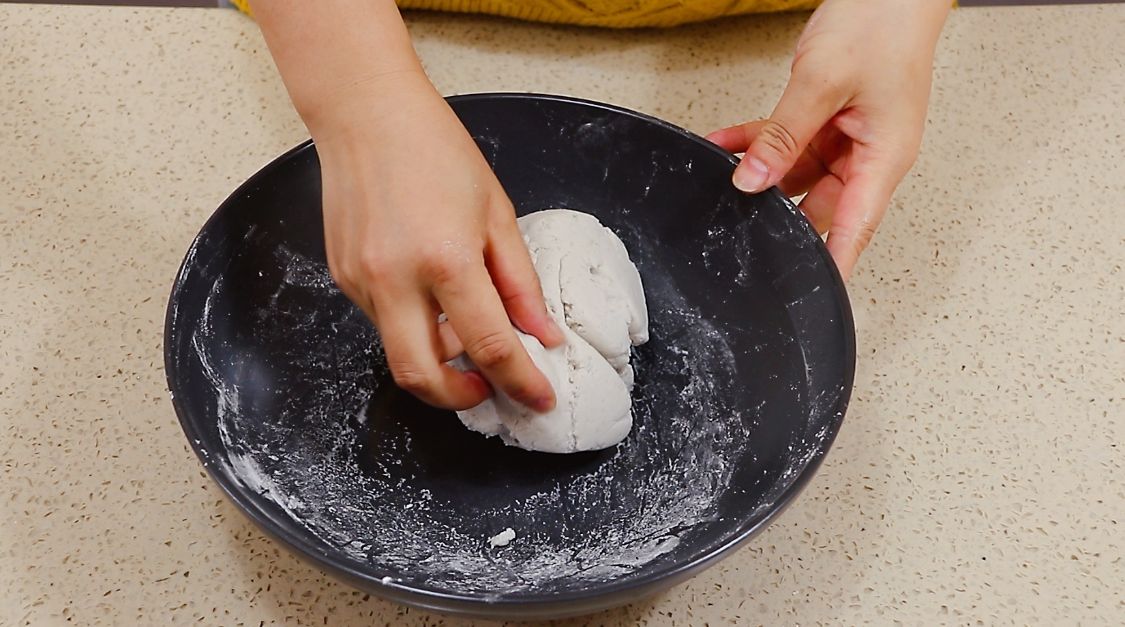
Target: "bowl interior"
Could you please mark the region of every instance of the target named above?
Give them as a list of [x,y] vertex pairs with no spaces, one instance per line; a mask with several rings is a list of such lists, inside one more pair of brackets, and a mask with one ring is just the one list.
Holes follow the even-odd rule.
[[[558,97],[483,95],[450,99],[521,213],[560,206],[592,213],[621,236],[643,277],[651,316],[651,340],[635,354],[634,430],[623,444],[608,451],[561,456],[516,450],[464,429],[452,413],[431,409],[393,387],[371,324],[335,287],[325,267],[321,223],[319,169],[314,148],[308,143],[283,156],[247,182],[218,211],[192,245],[169,304],[167,355],[170,387],[185,430],[208,470],[235,502],[267,531],[328,570],[381,594],[417,605],[468,612],[477,607],[584,604],[587,609],[623,602],[689,574],[743,541],[775,515],[809,478],[833,439],[847,403],[854,361],[853,333],[845,293],[820,241],[790,203],[774,191],[747,197],[731,187],[732,157],[671,125],[613,107]],[[488,539],[509,526],[518,536],[508,547],[490,548]]]

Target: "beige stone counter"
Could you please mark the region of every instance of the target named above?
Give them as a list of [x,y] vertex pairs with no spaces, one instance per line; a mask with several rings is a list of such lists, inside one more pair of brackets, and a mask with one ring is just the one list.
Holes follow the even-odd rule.
[[[924,151],[851,285],[861,354],[853,405],[828,462],[796,505],[747,548],[712,570],[644,604],[566,624],[756,624],[1119,623],[1125,612],[1125,117],[1125,5],[959,11],[951,19],[939,53],[931,123]],[[161,353],[165,299],[182,254],[204,219],[242,179],[305,136],[253,24],[232,11],[0,6],[0,624],[151,624],[460,625],[364,596],[299,562],[263,536],[223,499],[186,445],[165,392]],[[666,32],[611,33],[429,15],[411,19],[421,54],[443,92],[508,90],[562,92],[634,107],[700,131],[767,113],[780,91],[803,16],[751,18]]]

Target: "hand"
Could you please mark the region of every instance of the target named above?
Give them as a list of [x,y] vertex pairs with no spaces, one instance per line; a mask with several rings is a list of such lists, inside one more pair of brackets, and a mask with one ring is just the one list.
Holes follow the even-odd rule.
[[[474,143],[451,110],[420,72],[402,72],[357,84],[347,94],[334,94],[342,104],[308,117],[321,162],[326,246],[330,270],[338,285],[377,324],[395,383],[432,405],[455,409],[474,407],[490,395],[489,385],[480,374],[459,372],[444,363],[464,350],[487,379],[514,399],[536,410],[547,411],[555,405],[554,393],[517,338],[512,323],[550,347],[562,343],[563,335],[547,313],[540,287],[510,201]],[[441,312],[447,315],[448,324],[437,324]]]
[[734,174],[735,187],[753,193],[777,185],[790,197],[808,192],[799,206],[819,233],[828,233],[827,246],[845,279],[849,277],[860,255],[871,240],[896,188],[913,164],[919,150],[929,96],[934,49],[950,4],[947,0],[826,0],[811,18],[799,40],[789,82],[770,118],[720,130],[707,138],[730,151],[746,153]]

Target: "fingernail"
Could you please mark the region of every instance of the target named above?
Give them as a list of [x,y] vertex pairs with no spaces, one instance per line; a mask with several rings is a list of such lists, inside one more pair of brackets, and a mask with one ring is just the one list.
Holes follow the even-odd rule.
[[479,391],[483,393],[487,397],[492,395],[493,390],[485,377],[480,373],[476,371],[468,371],[464,373],[468,379],[472,381]]
[[560,342],[565,341],[565,336],[561,327],[553,318],[548,315],[547,319],[549,328],[556,339]]
[[736,188],[742,191],[750,193],[758,192],[765,188],[767,182],[769,177],[769,170],[765,163],[755,157],[747,156],[736,169],[733,178],[733,182]]
[[545,413],[551,411],[555,405],[555,399],[548,397],[538,399],[532,404],[532,408],[541,413]]

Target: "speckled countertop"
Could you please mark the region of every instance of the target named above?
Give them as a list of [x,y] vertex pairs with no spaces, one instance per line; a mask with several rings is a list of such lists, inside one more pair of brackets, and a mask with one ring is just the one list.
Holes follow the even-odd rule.
[[[1125,614],[1125,250],[1125,38],[1125,5],[958,11],[941,44],[927,144],[851,286],[861,352],[853,406],[828,461],[798,503],[755,541],[723,564],[646,603],[565,624],[651,624],[1119,624]],[[299,562],[263,536],[222,498],[186,445],[165,392],[161,349],[165,299],[182,255],[201,223],[235,185],[304,136],[253,23],[231,11],[86,8],[0,5],[0,524],[0,624],[463,624],[365,597]],[[616,33],[553,28],[484,19],[426,15],[411,20],[419,49],[441,90],[451,92],[506,90],[560,92],[619,103],[701,131],[767,113],[783,84],[802,15],[744,19],[666,32]]]

